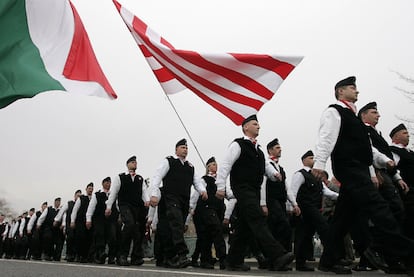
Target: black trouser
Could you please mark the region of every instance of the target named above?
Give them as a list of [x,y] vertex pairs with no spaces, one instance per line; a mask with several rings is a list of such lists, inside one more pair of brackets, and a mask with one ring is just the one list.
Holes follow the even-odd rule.
[[270,230],[274,238],[280,242],[287,251],[291,251],[292,247],[292,229],[290,225],[288,216],[286,210],[286,201],[276,199],[272,199],[268,197],[267,202],[268,213],[268,217],[267,222]]
[[28,250],[28,239],[27,235],[23,235],[23,236],[18,235],[16,236],[15,247],[15,254],[14,252],[15,258],[22,259],[26,259],[27,254]]
[[154,238],[154,256],[156,260],[162,262],[167,256],[165,251],[166,247],[166,244],[172,240],[171,237],[171,233],[165,216],[160,216],[159,212],[158,215],[158,220],[157,227]]
[[4,244],[4,246],[5,258],[9,259],[13,257],[14,251],[14,238],[6,238]]
[[[308,257],[314,253],[309,253],[309,251],[313,251],[313,238],[316,231],[317,232],[323,246],[326,242],[329,228],[326,218],[322,216],[319,208],[312,206],[304,206],[299,204],[300,209],[302,214],[295,231],[295,245],[296,263],[304,263]],[[309,249],[310,244],[312,247]]]
[[200,220],[204,227],[197,231],[198,239],[200,239],[200,248],[201,256],[200,260],[204,263],[211,263],[211,247],[213,242],[216,252],[216,257],[220,259],[220,260],[224,260],[226,253],[226,247],[225,242],[223,236],[222,224],[220,219],[215,209],[201,207],[196,208],[196,213],[195,217],[200,217],[199,221]]
[[337,263],[340,257],[337,249],[340,249],[339,243],[343,244],[343,239],[345,235],[349,230],[349,226],[355,221],[354,217],[366,217],[373,223],[374,227],[371,233],[372,240],[371,247],[376,250],[391,256],[396,257],[406,258],[414,253],[414,241],[402,235],[399,226],[392,213],[387,202],[383,198],[373,184],[369,173],[368,166],[362,166],[334,167],[334,174],[341,184],[340,190],[328,237],[320,263],[326,266],[331,266]]
[[56,261],[60,261],[62,249],[63,248],[64,238],[62,231],[59,227],[45,226],[43,230],[42,231],[42,238],[43,248],[45,255],[49,257],[54,259]]
[[92,245],[92,230],[88,230],[86,227],[86,221],[77,221],[75,225],[75,231],[74,229],[76,250],[78,255],[81,260],[87,260],[90,258],[90,254]]
[[236,207],[238,219],[237,219],[233,237],[228,254],[228,262],[232,265],[242,264],[244,261],[244,255],[246,252],[247,243],[246,242],[252,239],[252,234],[262,250],[264,255],[272,262],[277,258],[286,253],[286,251],[282,245],[273,237],[267,225],[266,218],[263,213],[260,203],[260,186],[255,186],[251,184],[244,183],[232,185],[232,189],[237,201]]
[[66,230],[66,259],[73,259],[75,258],[77,254],[75,242],[75,230],[69,227],[69,225],[67,225]]
[[379,191],[382,196],[388,203],[391,211],[398,223],[402,226],[403,221],[404,217],[404,209],[403,202],[399,194],[398,190],[394,184],[389,174],[384,170],[379,170],[377,173],[381,176],[382,182],[379,187]]
[[403,195],[402,194],[402,199],[405,211],[405,214],[403,220],[403,226],[404,234],[408,237],[412,239],[414,239],[414,192],[414,186],[410,186],[410,189],[407,194]]
[[186,255],[189,253],[187,246],[184,239],[184,227],[189,208],[189,199],[175,195],[162,194],[159,206],[158,207],[159,224],[156,231],[159,232],[159,239],[162,240],[162,244],[164,248],[165,258],[171,258],[177,255],[181,256]]
[[102,258],[105,254],[106,245],[108,245],[108,257],[112,258],[116,257],[118,249],[117,241],[116,238],[116,234],[117,222],[110,218],[94,218],[93,222],[94,224],[94,231],[95,251],[95,255],[98,259]]
[[30,258],[39,259],[41,258],[42,251],[41,242],[41,233],[40,229],[35,229],[32,231],[32,235],[31,237],[29,246],[30,248]]
[[131,261],[135,261],[143,258],[143,254],[142,243],[145,233],[145,219],[146,215],[144,206],[139,207],[123,205],[119,207],[120,209],[121,220],[123,225],[121,231],[121,235],[120,256],[126,258],[129,256],[130,249],[132,240],[133,246],[131,257]]
[[205,225],[202,223],[204,223],[201,217],[197,212],[197,208],[196,211],[193,216],[193,221],[197,237],[194,251],[192,255],[192,259],[193,261],[197,261],[199,259],[201,252],[201,248],[202,236],[205,235]]
[[4,252],[4,241],[2,236],[0,236],[0,259],[3,258]]

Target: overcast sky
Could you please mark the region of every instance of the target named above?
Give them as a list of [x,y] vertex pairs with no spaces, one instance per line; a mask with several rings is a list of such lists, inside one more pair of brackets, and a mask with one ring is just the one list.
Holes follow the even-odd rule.
[[[412,86],[397,77],[395,70],[414,78],[414,39],[412,35],[414,1],[392,1],[328,0],[324,1],[234,0],[213,0],[205,1],[183,0],[156,1],[118,0],[177,48],[211,53],[232,52],[289,55],[303,55],[304,59],[281,86],[278,93],[257,113],[261,127],[259,141],[263,147],[275,137],[279,138],[282,148],[281,165],[285,168],[289,181],[293,173],[301,167],[300,156],[315,145],[321,112],[334,100],[333,86],[339,80],[355,74],[360,95],[357,104],[359,108],[371,101],[377,101],[382,116],[378,127],[389,141],[388,132],[401,121],[395,116],[413,117],[413,106],[395,87],[412,90]],[[32,207],[38,208],[43,200],[51,203],[58,195],[65,201],[72,199],[75,189],[83,189],[91,181],[100,189],[101,180],[107,176],[113,176],[126,170],[125,162],[132,154],[137,156],[139,174],[145,178],[152,177],[162,159],[174,153],[175,142],[188,136],[136,44],[110,0],[73,0],[87,30],[100,64],[119,97],[114,101],[93,97],[71,96],[63,92],[47,92],[30,99],[20,100],[0,110],[1,139],[0,154],[0,197],[6,198],[13,209],[19,213]],[[170,97],[205,161],[211,156],[215,156],[219,164],[229,143],[235,138],[241,136],[241,128],[197,97],[189,90]],[[194,164],[199,175],[204,174],[204,166],[190,142],[188,159]]]

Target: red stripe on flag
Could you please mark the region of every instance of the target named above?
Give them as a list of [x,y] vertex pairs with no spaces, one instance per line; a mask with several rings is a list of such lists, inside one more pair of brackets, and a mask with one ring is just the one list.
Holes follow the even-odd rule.
[[162,67],[162,68],[154,70],[153,71],[156,76],[157,80],[160,82],[166,82],[171,80],[174,79],[174,76],[170,74],[172,73],[164,67]]
[[270,90],[261,84],[257,82],[253,79],[245,75],[238,72],[206,60],[206,59],[196,52],[192,51],[179,51],[177,50],[173,52],[189,62],[207,70],[211,71],[228,79],[232,82],[237,84],[247,89],[264,98],[269,99],[273,97],[274,93]]
[[104,74],[96,58],[89,39],[82,22],[75,8],[72,3],[70,3],[73,11],[74,19],[74,34],[72,44],[64,68],[63,75],[67,78],[72,80],[96,82],[101,85],[109,96],[113,98],[118,98]]
[[[138,34],[144,42],[149,48],[171,64],[181,72],[194,81],[220,95],[230,100],[244,105],[249,106],[257,110],[263,105],[263,102],[246,96],[235,93],[227,89],[221,87],[195,74],[183,67],[179,65],[172,60],[163,53],[157,46],[153,44],[146,35],[138,32],[139,29],[135,27],[136,18],[137,20],[138,24],[140,20],[137,19],[137,17],[134,17],[133,24],[133,28]],[[173,75],[178,79],[183,81],[172,69],[168,68],[172,75]],[[190,83],[185,82],[187,87],[191,90],[195,90],[195,88],[189,84]],[[154,57],[161,64],[163,63]],[[176,52],[181,50],[175,50]],[[203,93],[200,90],[199,93]]]
[[229,53],[237,59],[242,62],[253,64],[257,66],[261,67],[274,72],[280,76],[284,81],[290,73],[295,67],[289,63],[278,60],[268,55],[253,54],[243,54]]

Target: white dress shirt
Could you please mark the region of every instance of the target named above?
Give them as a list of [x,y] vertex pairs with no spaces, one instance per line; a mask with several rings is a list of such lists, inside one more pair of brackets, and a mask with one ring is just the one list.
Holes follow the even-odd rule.
[[63,214],[67,212],[68,208],[68,202],[66,202],[60,209],[56,216],[55,215],[54,221],[58,222],[62,222]]

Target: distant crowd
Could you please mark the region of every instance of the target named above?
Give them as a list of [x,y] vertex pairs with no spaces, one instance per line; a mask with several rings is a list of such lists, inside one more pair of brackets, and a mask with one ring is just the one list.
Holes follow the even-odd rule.
[[[359,92],[356,87],[356,78],[352,76],[338,82],[334,89],[337,102],[329,106],[322,115],[318,141],[314,149],[305,152],[300,158],[303,166],[292,173],[291,183],[286,182],[286,173],[282,165],[282,145],[276,137],[263,147],[257,143],[260,126],[256,115],[249,116],[242,123],[243,136],[231,142],[222,161],[218,163],[214,157],[208,158],[205,175],[198,177],[193,166],[187,159],[188,149],[186,138],[175,143],[175,155],[166,157],[157,168],[151,182],[138,174],[136,156],[126,159],[126,172],[102,180],[102,188],[95,192],[93,182],[87,185],[84,193],[77,189],[72,200],[62,203],[58,197],[50,207],[45,201],[39,210],[31,209],[10,222],[4,222],[4,215],[0,215],[0,258],[61,261],[62,249],[66,244],[66,261],[71,262],[139,266],[144,264],[144,248],[151,240],[156,266],[170,268],[185,268],[189,266],[234,271],[248,271],[251,267],[244,262],[246,256],[256,257],[258,268],[276,271],[314,271],[315,247],[320,243],[323,251],[316,269],[337,274],[350,274],[354,271],[370,271],[379,270],[389,273],[414,275],[414,152],[409,149],[409,132],[404,124],[399,124],[388,133],[393,143],[389,145],[377,128],[380,116],[376,102],[370,102],[358,110],[355,105]],[[194,251],[190,253],[184,235],[191,219],[194,223],[197,239]],[[330,178],[326,170],[329,158],[334,176]]]

